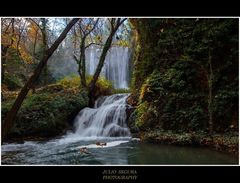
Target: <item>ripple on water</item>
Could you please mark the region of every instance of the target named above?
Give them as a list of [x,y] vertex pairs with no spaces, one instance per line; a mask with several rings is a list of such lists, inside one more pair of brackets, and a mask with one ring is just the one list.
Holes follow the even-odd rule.
[[[80,164],[84,165],[119,164],[123,165],[132,164],[209,164],[238,164],[238,157],[204,148],[183,147],[167,145],[159,145],[139,143],[139,141],[123,138],[107,138],[93,139],[87,141],[86,139],[82,140],[70,139],[57,139],[46,142],[31,142],[29,141],[22,144],[6,144],[2,145],[2,164],[28,164],[26,165],[35,164],[45,164],[49,165],[53,164],[60,165],[75,165]],[[86,154],[80,153],[79,148],[87,147],[91,154]],[[96,141],[107,142],[107,146],[100,147],[96,145]]]

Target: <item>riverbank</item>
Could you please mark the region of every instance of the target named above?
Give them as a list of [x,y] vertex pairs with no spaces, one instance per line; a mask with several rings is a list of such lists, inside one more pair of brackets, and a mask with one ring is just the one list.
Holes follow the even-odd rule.
[[139,135],[141,141],[150,143],[167,144],[186,146],[195,146],[208,147],[214,149],[218,151],[230,153],[234,155],[238,155],[239,153],[239,137],[237,132],[231,132],[223,134],[214,134],[211,136],[205,133],[196,132],[190,133],[174,133],[170,131],[164,132],[165,131],[155,130],[150,130],[152,131],[142,132]]

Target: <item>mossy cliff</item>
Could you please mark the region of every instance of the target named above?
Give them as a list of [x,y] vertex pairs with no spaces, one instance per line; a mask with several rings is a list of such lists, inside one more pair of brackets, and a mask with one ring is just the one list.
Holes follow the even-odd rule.
[[[137,128],[141,133],[157,129],[165,131],[170,130],[176,133],[182,133],[203,132],[208,134],[219,133],[224,133],[238,131],[238,26],[238,19],[165,19],[132,19],[131,23],[134,27],[137,44],[135,48],[134,69],[132,84],[132,94],[129,99],[129,103],[134,104],[136,109],[131,116],[129,124],[134,130]],[[212,124],[212,132],[210,127],[209,120]]]

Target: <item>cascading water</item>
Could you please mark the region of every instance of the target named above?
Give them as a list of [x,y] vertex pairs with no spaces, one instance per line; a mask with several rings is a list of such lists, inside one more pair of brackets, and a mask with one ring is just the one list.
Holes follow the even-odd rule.
[[[131,51],[132,50],[127,47],[117,47],[115,46],[110,49],[106,57],[104,66],[102,69],[101,75],[105,77],[107,79],[113,82],[115,88],[128,88],[129,78],[130,59],[131,55]],[[98,47],[93,45],[87,49],[86,52],[86,61],[87,59],[86,65],[86,69],[88,74],[93,75],[97,67],[99,60],[100,55],[102,50]]]
[[75,127],[75,133],[82,137],[126,137],[130,136],[130,132],[127,126],[126,121],[127,116],[126,115],[126,110],[128,106],[126,100],[129,94],[115,94],[115,95],[100,97],[95,103],[94,108],[85,108],[79,112],[75,119],[74,123]]

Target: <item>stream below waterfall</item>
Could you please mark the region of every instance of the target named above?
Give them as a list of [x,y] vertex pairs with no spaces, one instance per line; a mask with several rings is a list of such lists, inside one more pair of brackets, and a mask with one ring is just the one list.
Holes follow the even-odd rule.
[[[183,147],[171,145],[148,144],[140,142],[139,139],[132,138],[126,123],[127,116],[126,114],[126,110],[129,106],[126,101],[129,94],[116,94],[110,96],[100,97],[95,103],[94,108],[85,108],[79,112],[74,121],[74,130],[61,137],[47,141],[36,142],[30,141],[26,141],[21,144],[14,143],[4,144],[1,147],[1,163],[18,165],[22,164],[26,165],[35,164],[43,164],[50,165],[54,164],[59,165],[100,165],[104,164],[111,165],[146,164],[157,164],[161,165],[176,164],[238,164],[238,158],[233,156],[206,148],[194,147]],[[88,153],[81,152],[80,148],[86,148]],[[98,142],[103,142],[107,144],[99,147]]]
[[[22,144],[7,144],[2,146],[2,164],[16,164],[20,165],[41,164],[52,165],[50,164],[63,165],[117,165],[140,164],[157,164],[161,165],[176,164],[238,164],[238,158],[230,155],[205,148],[193,147],[183,147],[171,145],[161,145],[140,143],[136,140],[129,138],[117,138],[113,137],[109,138],[100,138],[96,139],[86,138],[85,139],[77,138],[67,139],[64,137],[60,139],[56,139],[46,142],[37,142],[27,141]],[[95,143],[98,139],[108,143],[108,147],[96,147]],[[80,153],[79,148],[83,146],[88,147],[88,150],[91,154]]]

